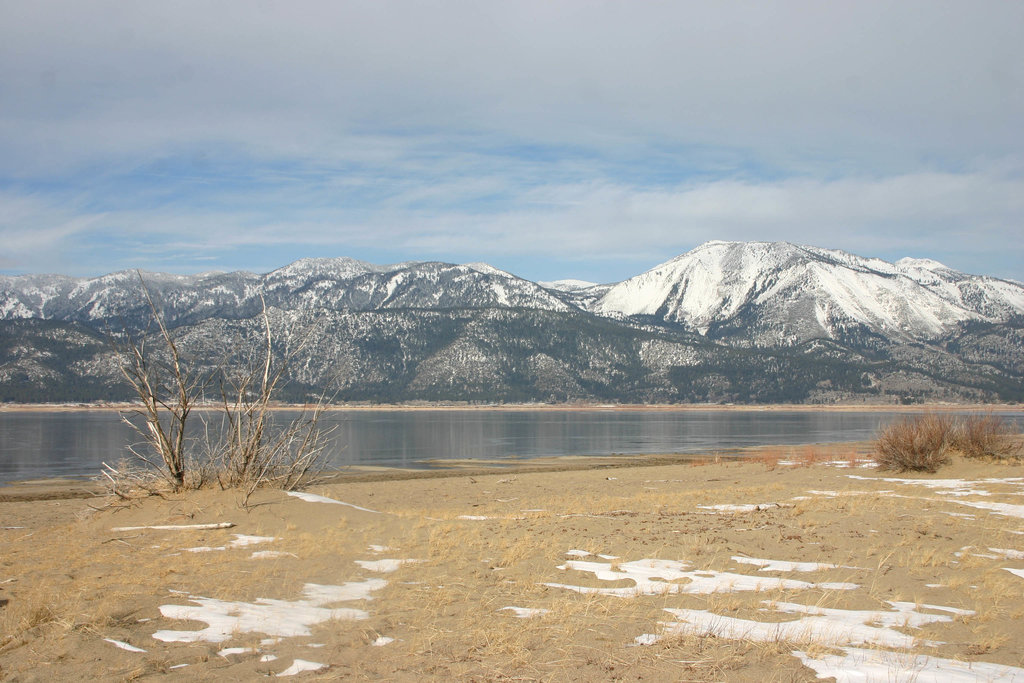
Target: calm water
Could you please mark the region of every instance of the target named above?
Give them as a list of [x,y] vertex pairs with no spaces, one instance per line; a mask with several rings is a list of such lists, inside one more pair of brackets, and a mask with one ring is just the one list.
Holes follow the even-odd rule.
[[[890,422],[896,415],[878,412],[638,411],[466,411],[338,411],[324,414],[323,426],[336,428],[331,436],[330,455],[332,466],[364,464],[410,467],[430,467],[429,459],[508,459],[546,456],[679,453],[709,453],[719,449],[770,444],[797,444],[864,440],[872,437],[880,425]],[[104,461],[112,464],[128,455],[124,447],[137,438],[113,411],[0,413],[0,481],[56,476],[95,475]],[[1015,420],[1024,421],[1024,414],[1010,414]]]

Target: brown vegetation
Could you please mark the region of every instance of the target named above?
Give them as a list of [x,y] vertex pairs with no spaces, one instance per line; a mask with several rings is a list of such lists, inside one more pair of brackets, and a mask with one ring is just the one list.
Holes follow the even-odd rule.
[[882,470],[934,472],[951,462],[951,454],[956,453],[969,458],[1014,458],[1020,456],[1020,439],[1009,422],[996,415],[972,415],[962,418],[939,414],[930,413],[903,418],[881,430],[875,443],[875,460]]

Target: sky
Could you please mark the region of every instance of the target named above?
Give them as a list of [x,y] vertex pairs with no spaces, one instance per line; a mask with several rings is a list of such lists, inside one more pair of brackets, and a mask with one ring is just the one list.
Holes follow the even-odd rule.
[[575,0],[192,2],[0,0],[0,273],[93,276],[129,268],[182,273],[239,270],[267,272],[303,257],[347,257],[378,263],[423,260],[485,262],[536,281],[573,278],[599,282],[622,281],[712,239],[796,242],[893,260],[905,256],[933,258],[961,271],[1024,280],[1024,1],[683,2]]

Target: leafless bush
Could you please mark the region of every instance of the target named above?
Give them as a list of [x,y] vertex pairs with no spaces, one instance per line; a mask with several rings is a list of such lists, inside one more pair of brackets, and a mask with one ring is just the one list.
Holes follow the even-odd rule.
[[120,358],[120,369],[140,401],[141,407],[130,412],[141,419],[132,420],[125,414],[121,418],[138,433],[145,448],[133,445],[128,448],[135,456],[161,474],[176,491],[186,487],[186,476],[189,466],[186,444],[186,428],[190,414],[203,388],[203,382],[184,360],[179,348],[160,314],[140,273],[139,277],[150,309],[150,327],[155,324],[160,332],[156,350],[152,346],[148,328],[137,335],[126,331],[124,342],[111,341]]
[[243,371],[232,373],[224,370],[221,375],[221,391],[222,439],[214,450],[218,478],[222,486],[243,489],[245,502],[258,487],[272,485],[287,490],[294,490],[320,472],[328,433],[319,428],[319,421],[324,409],[324,399],[322,395],[312,407],[302,409],[296,417],[285,425],[273,425],[271,399],[285,371],[287,361],[298,349],[285,356],[285,361],[275,367],[273,361],[273,340],[265,303],[263,307],[264,341],[259,357]]
[[949,416],[930,414],[904,418],[884,428],[877,437],[875,445],[875,460],[882,470],[935,472],[942,466],[950,462],[949,452],[954,430],[953,420]]
[[[121,359],[121,371],[141,401],[141,407],[122,417],[141,436],[142,444],[129,446],[130,452],[165,479],[172,489],[199,488],[214,479],[224,488],[242,489],[245,503],[256,489],[267,484],[290,490],[305,484],[321,470],[327,434],[318,427],[325,403],[323,396],[309,409],[303,409],[292,422],[279,426],[272,424],[272,397],[282,379],[288,359],[275,366],[273,340],[265,301],[263,305],[263,343],[255,361],[240,369],[227,363],[204,379],[186,362],[143,280],[143,286],[151,315],[151,323],[161,332],[155,349],[145,333],[135,336],[127,332],[123,343],[112,342]],[[205,434],[191,440],[185,437],[189,417],[215,376],[220,382],[220,429],[204,416]],[[124,497],[129,490],[146,489],[140,471],[123,465],[116,468],[107,466],[101,476],[114,496]]]
[[959,421],[952,433],[951,447],[966,457],[975,458],[989,457],[1000,458],[1020,457],[1021,451],[1020,436],[1012,424],[1000,416],[992,414],[972,415]]

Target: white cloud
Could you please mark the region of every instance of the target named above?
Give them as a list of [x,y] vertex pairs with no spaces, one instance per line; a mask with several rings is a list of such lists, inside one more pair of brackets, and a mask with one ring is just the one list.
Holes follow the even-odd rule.
[[1024,162],[1024,52],[1019,37],[1024,4],[908,0],[899,3],[591,2],[305,2],[298,6],[256,2],[94,2],[0,3],[0,224],[9,268],[52,270],[69,263],[93,272],[131,265],[133,255],[154,259],[166,249],[187,260],[210,259],[210,252],[274,246],[274,254],[388,252],[398,258],[616,259],[633,265],[654,263],[710,239],[783,239],[888,256],[904,253],[961,257],[960,267],[1024,277],[1020,256]]

